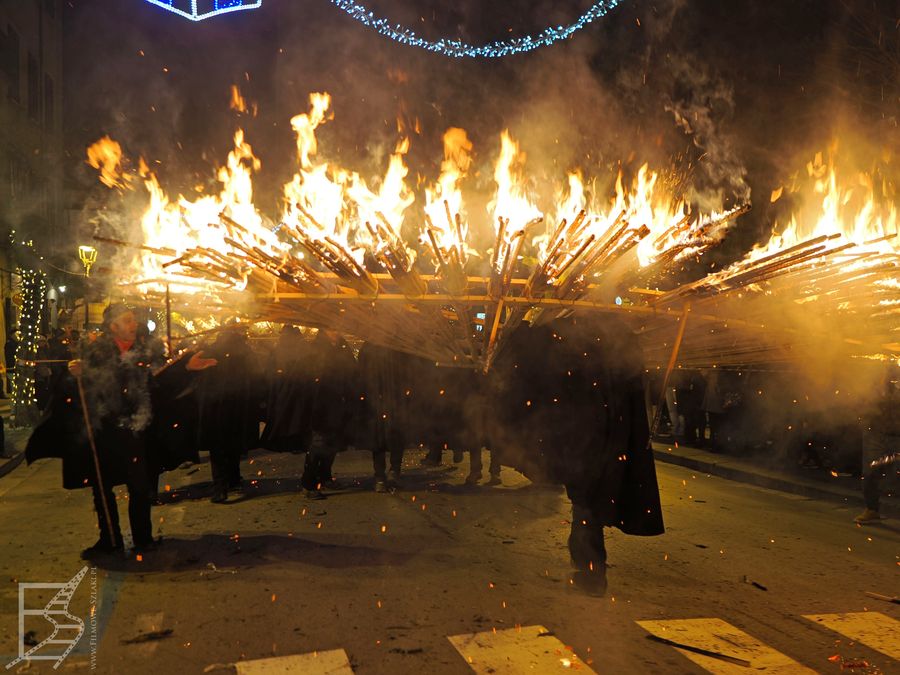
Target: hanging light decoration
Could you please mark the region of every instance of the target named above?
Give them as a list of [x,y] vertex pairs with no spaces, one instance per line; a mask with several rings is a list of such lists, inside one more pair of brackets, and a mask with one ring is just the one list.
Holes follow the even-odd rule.
[[22,311],[19,324],[20,340],[16,353],[16,374],[13,380],[12,394],[17,411],[37,403],[35,387],[34,360],[36,359],[42,312],[47,291],[46,276],[41,270],[24,270],[20,269],[16,272],[21,275],[22,293]]
[[[624,0],[600,0],[574,20],[565,25],[549,26],[539,33],[505,40],[497,40],[481,45],[473,45],[454,38],[431,40],[420,37],[410,27],[394,24],[353,0],[328,0],[335,6],[363,25],[396,42],[453,58],[498,58],[535,50],[568,38],[589,24],[605,16]],[[262,0],[144,0],[192,21],[199,21],[226,13],[260,7]]]
[[605,16],[623,1],[621,0],[601,0],[568,25],[549,26],[538,34],[503,40],[494,41],[483,45],[472,45],[459,40],[446,38],[434,41],[419,37],[412,29],[399,25],[393,25],[386,19],[378,17],[366,7],[351,0],[330,0],[330,2],[356,20],[384,36],[403,44],[419,48],[453,58],[497,58],[535,50],[565,39],[569,37],[589,24]]

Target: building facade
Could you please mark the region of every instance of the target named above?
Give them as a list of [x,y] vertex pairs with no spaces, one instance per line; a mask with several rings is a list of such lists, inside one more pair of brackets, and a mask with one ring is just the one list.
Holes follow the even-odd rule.
[[0,291],[3,301],[0,334],[5,338],[16,322],[17,279],[13,271],[21,259],[15,248],[29,241],[51,241],[64,225],[63,196],[63,120],[62,97],[63,62],[63,0],[3,0],[0,4],[0,269]]

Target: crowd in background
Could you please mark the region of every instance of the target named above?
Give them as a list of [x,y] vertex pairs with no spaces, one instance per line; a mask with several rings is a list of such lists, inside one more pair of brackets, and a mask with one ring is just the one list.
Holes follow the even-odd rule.
[[[865,446],[873,424],[891,435],[900,433],[888,421],[900,419],[900,400],[897,396],[896,369],[888,366],[884,377],[874,377],[871,389],[863,396],[839,384],[813,386],[790,371],[720,369],[674,370],[665,393],[657,439],[739,457],[750,458],[783,468],[799,468],[859,476],[869,458]],[[653,401],[659,396],[660,382],[650,384]]]

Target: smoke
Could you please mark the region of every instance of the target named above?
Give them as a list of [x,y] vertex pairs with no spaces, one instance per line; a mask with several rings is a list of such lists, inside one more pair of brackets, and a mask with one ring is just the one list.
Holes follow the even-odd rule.
[[745,180],[747,171],[738,154],[733,134],[723,133],[724,121],[730,118],[734,110],[733,91],[729,85],[712,75],[705,66],[686,60],[673,64],[674,83],[685,93],[677,100],[670,93],[664,109],[672,113],[674,120],[700,153],[693,176],[693,196],[704,212],[720,209],[727,199],[742,203],[750,202],[750,189]]

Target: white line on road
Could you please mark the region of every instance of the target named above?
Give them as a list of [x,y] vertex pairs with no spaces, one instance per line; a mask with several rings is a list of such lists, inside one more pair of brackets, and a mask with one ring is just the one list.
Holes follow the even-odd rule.
[[302,673],[306,675],[353,675],[348,656],[342,648],[328,651],[320,651],[297,655],[291,655],[239,662],[233,664],[236,669],[237,675],[271,675],[289,673]]
[[539,625],[452,636],[447,638],[477,674],[517,674],[527,672],[542,673],[567,672],[574,668],[583,673],[595,673],[545,627]]
[[733,663],[711,656],[704,655],[682,649],[677,650],[686,657],[709,672],[719,675],[745,674],[750,670],[765,670],[768,675],[806,674],[815,675],[814,671],[762,643],[751,636],[721,619],[713,618],[651,621],[637,621],[639,625],[655,636],[700,649],[715,652],[727,657],[749,661],[750,667]]
[[860,612],[856,613],[803,615],[807,619],[889,656],[896,660],[900,660],[900,622],[888,616],[878,612]]

